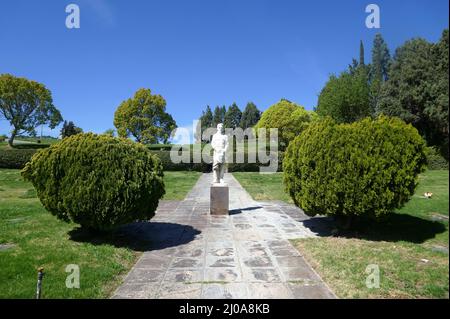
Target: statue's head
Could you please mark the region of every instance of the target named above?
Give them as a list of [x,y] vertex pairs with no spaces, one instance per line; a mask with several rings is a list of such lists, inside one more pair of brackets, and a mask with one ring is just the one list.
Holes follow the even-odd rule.
[[217,131],[222,133],[223,131],[223,125],[224,124],[220,123],[218,124],[217,125]]

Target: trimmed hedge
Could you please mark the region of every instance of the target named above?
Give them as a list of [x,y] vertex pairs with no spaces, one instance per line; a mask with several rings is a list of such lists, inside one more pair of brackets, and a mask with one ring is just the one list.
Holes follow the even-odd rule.
[[31,162],[27,163],[22,172],[23,177],[33,183],[42,204],[47,210],[58,218],[65,221],[72,221],[90,229],[104,230],[137,220],[147,220],[154,216],[159,200],[164,194],[163,172],[160,160],[154,156],[142,145],[123,139],[115,138],[105,135],[97,135],[88,133],[73,135],[35,154]]
[[41,149],[50,147],[50,144],[46,144],[30,143],[25,143],[23,144],[14,144],[13,147],[15,149]]
[[312,125],[290,143],[284,159],[284,181],[286,189],[296,205],[302,208],[308,215],[313,216],[317,214],[334,216],[348,224],[352,217],[361,215],[377,218],[384,216],[407,202],[414,193],[418,180],[418,174],[422,172],[426,165],[425,143],[414,127],[406,124],[399,119],[381,116],[377,120],[366,119],[350,124],[336,124],[332,119],[326,119]]
[[[193,163],[194,154],[192,151],[190,154],[190,163],[173,163],[170,157],[170,151],[149,151],[153,154],[159,157],[162,163],[163,169],[166,171],[182,171],[184,170],[189,171],[208,172],[212,172],[212,164],[203,162],[201,163]],[[267,162],[265,164],[257,162],[258,163],[228,163],[228,172],[259,172],[261,166],[268,166]],[[283,154],[279,151],[279,156],[278,171],[280,171],[282,167],[282,159]],[[248,156],[248,152],[245,152],[244,159],[247,160]]]
[[9,148],[0,149],[0,168],[17,169],[21,169],[25,167],[26,163],[30,161],[32,157],[37,151],[36,149],[21,149]]
[[449,163],[440,153],[435,147],[427,147],[427,153],[428,169],[433,170],[448,170],[449,168]]

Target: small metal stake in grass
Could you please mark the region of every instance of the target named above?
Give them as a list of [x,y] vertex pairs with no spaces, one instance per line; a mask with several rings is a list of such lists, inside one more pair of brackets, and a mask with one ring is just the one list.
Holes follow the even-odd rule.
[[44,274],[44,268],[40,267],[38,270],[38,280],[37,284],[36,299],[40,299],[41,297],[41,293],[42,281]]

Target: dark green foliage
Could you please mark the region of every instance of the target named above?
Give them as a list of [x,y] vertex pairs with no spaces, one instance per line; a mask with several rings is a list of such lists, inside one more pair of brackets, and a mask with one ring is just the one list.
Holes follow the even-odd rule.
[[310,125],[302,134],[289,144],[284,160],[284,182],[287,191],[296,205],[302,208],[309,215],[313,216],[317,214],[329,215],[344,219],[356,216],[381,217],[400,207],[410,199],[416,187],[419,173],[423,171],[426,165],[425,144],[415,128],[396,118],[380,117],[374,120],[368,118],[351,124],[336,124],[333,120],[328,118]]
[[436,148],[437,147],[427,147],[427,157],[428,169],[433,170],[448,170],[449,168],[449,164],[448,160],[444,158]]
[[170,144],[148,144],[150,145],[146,145],[149,150],[166,150],[170,151],[174,145]]
[[223,123],[225,118],[226,111],[226,107],[225,106],[219,107],[221,106],[216,106],[214,110],[213,119],[211,127],[216,127],[218,123]]
[[34,185],[40,200],[44,207],[55,216],[65,221],[73,221],[87,228],[99,230],[104,230],[137,220],[148,220],[153,216],[159,201],[165,192],[164,187],[162,166],[158,158],[152,155],[144,146],[125,139],[114,138],[104,135],[97,135],[89,133],[74,135],[35,154],[32,159],[22,171],[22,175]]
[[318,104],[316,111],[321,117],[329,116],[339,123],[350,123],[371,115],[372,111],[370,104],[368,78],[367,72],[365,67],[357,67],[352,73],[344,72],[338,77],[332,75],[319,95]]
[[370,67],[370,73],[369,77],[370,85],[370,96],[371,108],[375,111],[379,100],[380,92],[381,88],[383,84],[388,78],[388,72],[391,61],[391,58],[389,50],[381,34],[376,34],[373,42],[372,55],[372,63]]
[[13,149],[6,148],[4,149],[0,149],[0,168],[21,169],[25,167],[26,163],[30,161],[32,157],[36,152],[36,149],[17,149],[13,148]]
[[43,144],[41,143],[37,144],[29,143],[26,143],[22,144],[16,144],[12,147],[15,149],[39,149],[46,148],[50,147],[50,144]]
[[372,60],[371,69],[372,79],[376,79],[380,83],[388,79],[388,71],[391,59],[389,50],[386,43],[383,38],[381,34],[376,34],[373,42],[372,55]]
[[261,113],[258,109],[254,103],[250,102],[248,103],[247,103],[246,107],[243,112],[242,115],[240,123],[240,127],[245,130],[246,129],[255,126],[260,119],[261,115]]
[[65,138],[76,134],[82,133],[83,131],[82,129],[76,126],[75,125],[72,121],[66,122],[68,121],[64,121],[63,126],[61,130],[61,138]]
[[197,124],[195,135],[196,142],[209,141],[209,139],[203,139],[202,134],[206,129],[214,127],[213,126],[213,115],[211,109],[209,105],[207,105],[206,111],[202,111],[202,115],[199,119],[198,126]]
[[412,123],[426,140],[429,146],[437,146],[444,157],[448,158],[448,132],[449,83],[448,72],[449,68],[448,59],[449,52],[448,41],[448,30],[445,30],[440,41],[435,44],[430,43],[423,39],[418,38],[408,41],[402,46],[397,49],[388,73],[389,77],[381,89],[379,101],[377,105],[377,112],[392,116],[398,116],[408,123]]
[[361,39],[360,44],[360,55],[359,64],[360,66],[364,66],[365,64],[365,57],[363,41]]
[[236,103],[233,103],[228,109],[225,115],[223,123],[225,128],[231,128],[235,129],[235,128],[239,127],[241,121],[242,113]]

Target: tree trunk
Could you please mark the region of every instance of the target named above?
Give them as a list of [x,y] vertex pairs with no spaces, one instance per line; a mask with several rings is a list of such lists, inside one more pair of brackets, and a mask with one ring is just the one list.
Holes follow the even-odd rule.
[[10,147],[13,147],[13,142],[15,137],[17,133],[16,129],[15,131],[14,129],[11,133],[11,134],[8,140],[8,143]]

